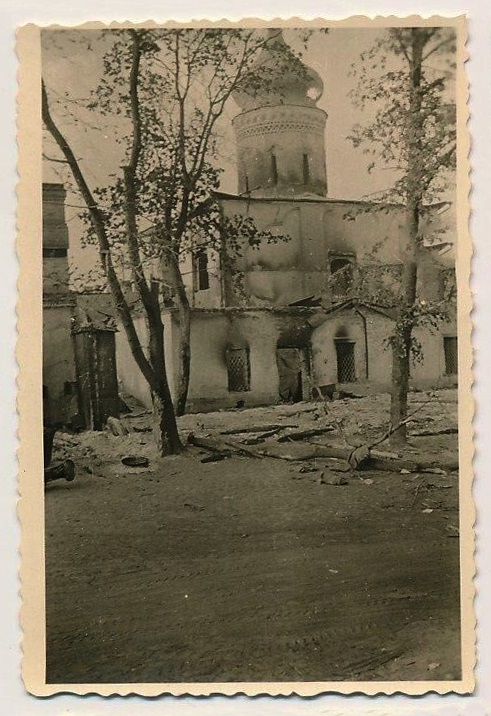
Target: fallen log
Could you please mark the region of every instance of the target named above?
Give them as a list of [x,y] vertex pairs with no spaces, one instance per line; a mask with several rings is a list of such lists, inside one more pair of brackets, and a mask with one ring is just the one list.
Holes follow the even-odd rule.
[[450,434],[458,434],[458,428],[454,427],[448,427],[450,428],[432,429],[426,429],[411,431],[409,433],[409,437],[413,437],[434,436]]
[[278,433],[278,429],[273,429],[260,433],[256,433],[249,437],[241,438],[240,441],[241,444],[250,445],[254,445],[264,441],[266,439]]
[[[349,464],[350,455],[353,469],[369,469],[393,472],[404,470],[411,472],[422,472],[433,470],[437,468],[447,471],[453,471],[458,470],[458,461],[441,462],[434,461],[428,462],[411,460],[402,458],[376,457],[372,450],[368,457],[365,450],[361,450],[353,460],[354,451],[364,447],[356,448],[337,445],[292,444],[287,452],[281,445],[271,445],[266,448],[254,448],[229,440],[219,440],[212,438],[196,436],[191,433],[187,440],[194,445],[214,452],[225,453],[231,450],[237,453],[244,453],[257,458],[271,458],[294,462],[300,461],[313,460],[317,458],[335,458],[344,460]],[[366,455],[362,460],[362,453]]]
[[220,453],[225,452],[230,452],[230,448],[225,441],[212,438],[199,436],[192,433],[190,433],[187,439],[189,443],[198,447],[203,448],[212,452],[216,452]]
[[247,427],[242,427],[232,428],[225,430],[220,431],[220,435],[230,435],[244,433],[259,433],[269,431],[276,432],[281,429],[288,428],[298,428],[298,424],[264,424],[262,425],[255,425]]
[[212,463],[221,461],[232,456],[232,451],[228,450],[227,452],[223,451],[224,452],[213,452],[201,459],[201,463]]
[[334,430],[334,427],[329,425],[321,428],[307,429],[289,433],[281,436],[276,440],[279,442],[296,441],[300,441],[306,439],[310,437],[318,436]]

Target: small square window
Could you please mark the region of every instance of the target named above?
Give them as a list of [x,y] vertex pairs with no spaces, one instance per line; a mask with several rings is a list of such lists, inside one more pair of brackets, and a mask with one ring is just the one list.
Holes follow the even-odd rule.
[[248,348],[241,348],[229,347],[226,352],[226,356],[228,380],[228,388],[229,392],[246,392],[250,390],[250,367],[249,352]]

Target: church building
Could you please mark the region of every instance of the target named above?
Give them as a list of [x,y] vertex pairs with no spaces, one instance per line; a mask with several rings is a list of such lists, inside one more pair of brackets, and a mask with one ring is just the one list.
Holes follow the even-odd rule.
[[[328,160],[325,143],[327,114],[316,105],[324,89],[319,74],[303,66],[296,71],[292,54],[291,72],[279,74],[265,95],[244,92],[234,98],[241,111],[233,120],[237,151],[238,194],[217,193],[223,216],[250,216],[260,230],[271,235],[255,248],[247,246],[235,257],[229,255],[226,234],[220,251],[197,247],[184,274],[192,310],[191,333],[191,377],[187,410],[191,412],[304,400],[339,388],[361,394],[390,388],[391,360],[388,340],[392,332],[406,236],[405,215],[403,207],[331,198],[328,192]],[[423,244],[420,248],[418,297],[422,301],[450,300],[455,291],[453,218],[450,205],[443,203],[430,209],[423,221]],[[415,333],[424,357],[411,367],[411,385],[424,388],[456,385],[457,376],[457,333],[454,319],[435,329],[417,329]],[[149,405],[148,389],[132,358],[122,330],[117,335],[118,375],[126,389]],[[177,382],[179,329],[175,309],[165,309],[166,359],[172,390]],[[137,318],[138,329],[144,331],[144,318]],[[274,62],[274,58],[265,56],[261,62]]]

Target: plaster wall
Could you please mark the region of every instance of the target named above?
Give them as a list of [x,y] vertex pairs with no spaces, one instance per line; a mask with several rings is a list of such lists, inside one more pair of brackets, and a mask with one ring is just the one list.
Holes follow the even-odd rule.
[[[131,352],[124,328],[118,324],[118,330],[115,335],[116,341],[116,360],[118,372],[118,380],[124,392],[138,399],[146,408],[151,409],[152,405],[150,390],[148,384],[140,370]],[[145,351],[148,345],[148,332],[145,320],[143,316],[134,316],[134,322],[136,331],[141,341]]]

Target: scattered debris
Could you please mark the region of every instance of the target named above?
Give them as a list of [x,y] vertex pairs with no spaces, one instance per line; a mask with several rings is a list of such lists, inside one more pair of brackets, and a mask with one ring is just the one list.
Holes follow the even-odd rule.
[[319,483],[325,485],[332,485],[336,486],[343,485],[348,485],[348,479],[343,475],[331,474],[323,471],[320,476]]
[[75,464],[72,460],[68,459],[62,462],[44,469],[44,483],[46,484],[56,480],[63,479],[69,482],[75,480]]
[[126,456],[121,459],[121,462],[125,465],[129,467],[149,467],[149,462],[148,458],[140,456]]
[[204,511],[204,507],[202,505],[198,505],[191,503],[186,502],[186,503],[183,504],[183,507],[188,508],[194,511]]
[[309,464],[302,464],[298,466],[294,466],[295,471],[299,473],[308,473],[317,472],[318,468]]
[[429,514],[433,512],[433,509],[431,508],[425,508],[427,509],[423,509],[422,512],[424,514]]
[[430,671],[432,671],[438,668],[441,664],[438,662],[432,662],[427,666],[427,670]]
[[108,417],[106,424],[108,429],[110,430],[113,435],[118,436],[124,436],[129,434],[129,430],[122,422],[122,421],[117,418],[113,417]]
[[277,439],[278,442],[282,442],[303,440],[312,437],[334,431],[334,427],[329,425],[322,428],[317,428],[288,433],[281,436]]

